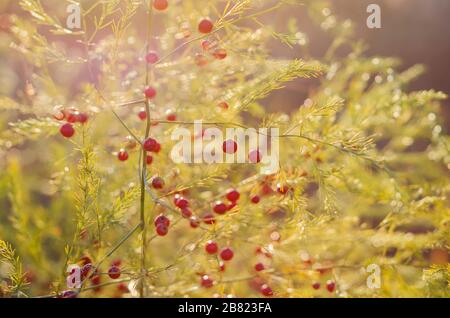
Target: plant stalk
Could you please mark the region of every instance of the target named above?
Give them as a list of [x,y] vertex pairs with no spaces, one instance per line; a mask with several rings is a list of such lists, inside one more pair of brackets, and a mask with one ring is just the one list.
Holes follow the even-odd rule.
[[[141,271],[142,279],[139,290],[140,297],[144,298],[145,296],[146,264],[147,234],[147,230],[145,212],[146,181],[147,175],[146,150],[142,146],[141,161],[141,184],[140,213],[140,219],[142,236],[141,255]],[[147,17],[148,23],[146,45],[146,52],[149,52],[150,46],[152,23],[153,6],[151,0],[147,1]],[[146,120],[146,128],[144,141],[149,138],[150,134],[151,121],[150,106],[149,98],[145,100]],[[146,65],[146,86],[148,86],[150,82],[150,67],[148,63]]]

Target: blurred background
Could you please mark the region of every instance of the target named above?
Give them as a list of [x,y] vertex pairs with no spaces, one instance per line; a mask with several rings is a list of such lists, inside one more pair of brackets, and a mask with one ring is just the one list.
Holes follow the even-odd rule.
[[[450,1],[446,0],[363,0],[334,0],[339,15],[350,18],[354,21],[358,36],[364,38],[370,45],[369,51],[371,54],[400,57],[405,68],[419,63],[427,66],[427,72],[412,85],[411,89],[415,90],[430,89],[440,90],[450,94],[450,24],[449,20],[450,12]],[[367,16],[365,9],[371,3],[378,3],[382,9],[382,29],[368,29],[365,24]],[[449,100],[445,102],[444,112],[448,129],[450,123]]]
[[[406,69],[416,64],[423,64],[427,70],[425,74],[415,81],[409,90],[435,89],[450,94],[450,24],[449,20],[450,12],[450,1],[446,0],[333,0],[334,10],[340,18],[348,18],[353,21],[356,34],[356,38],[364,40],[368,45],[367,55],[379,55],[399,58],[402,62],[402,69]],[[314,28],[303,12],[298,12],[298,23],[309,36],[311,52],[318,57],[322,56],[330,40],[319,28]],[[366,20],[369,15],[366,11],[368,5],[374,3],[380,5],[382,12],[382,29],[369,29],[366,24]],[[273,95],[273,107],[279,108],[279,98],[291,100],[289,104],[298,102],[294,92],[300,88],[291,86],[293,97],[286,96],[286,91],[281,92],[285,96]],[[450,103],[447,99],[444,103],[444,113],[447,131],[450,127]],[[296,54],[287,48],[278,50],[278,54],[292,57]],[[280,14],[277,18],[280,24],[285,23],[284,15]],[[286,108],[292,107],[284,104]]]

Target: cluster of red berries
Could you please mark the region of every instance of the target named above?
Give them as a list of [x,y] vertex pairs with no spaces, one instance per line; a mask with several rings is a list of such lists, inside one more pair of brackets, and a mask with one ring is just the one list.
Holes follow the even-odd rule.
[[226,195],[227,200],[229,200],[231,204],[227,204],[221,201],[220,200],[215,202],[213,206],[213,211],[217,214],[222,215],[231,210],[237,205],[237,201],[238,201],[240,197],[240,192],[235,189],[229,189]]
[[[184,218],[188,219],[191,227],[194,228],[198,228],[200,225],[200,219],[196,216],[193,213],[189,206],[189,202],[185,197],[180,194],[175,194],[173,201],[176,207],[180,210],[181,214]],[[215,222],[212,215],[209,216],[203,217],[203,221],[207,224],[212,224]]]
[[[211,225],[215,224],[216,220],[214,214],[210,212],[206,212],[206,213],[202,215],[201,219],[194,215],[192,211],[189,207],[189,201],[184,197],[180,194],[175,194],[173,201],[176,207],[180,210],[181,214],[184,218],[188,219],[192,228],[196,228],[200,226],[201,221],[207,225]],[[230,202],[228,203],[219,200],[215,202],[212,206],[213,212],[220,215],[223,215],[237,206],[237,203],[241,196],[239,191],[235,189],[231,189],[226,192],[225,198]],[[260,200],[259,196],[252,196],[250,201],[255,204],[259,202]]]
[[[214,202],[212,206],[213,212],[217,214],[221,215],[225,214],[236,207],[241,195],[239,191],[235,189],[231,189],[226,193],[225,198],[231,202],[227,203],[220,200]],[[197,228],[200,224],[200,220],[196,216],[192,216],[192,212],[188,209],[180,208],[183,216],[190,219],[190,224],[192,228]],[[215,224],[216,220],[214,214],[210,212],[205,212],[207,213],[203,214],[201,219],[205,224],[210,225]],[[260,202],[260,197],[257,195],[253,195],[250,199],[253,204],[256,204]],[[181,195],[175,195],[174,203],[178,206],[176,202]],[[184,202],[184,197],[183,200],[180,202]]]
[[[219,249],[219,247],[217,243],[213,241],[208,241],[205,246],[205,250],[207,254],[213,255],[218,253]],[[229,247],[225,247],[227,248],[222,249],[219,254],[220,258],[224,261],[229,261],[234,257],[234,253],[232,249]]]
[[161,236],[165,236],[168,234],[170,223],[170,221],[165,215],[161,214],[157,216],[154,221],[154,225],[156,230],[157,235]]
[[[153,65],[159,62],[160,58],[157,52],[155,51],[149,51],[146,56],[146,60],[148,64]],[[150,86],[149,86],[144,89],[144,94],[146,98],[150,100],[155,98],[157,95],[157,91],[154,87]],[[177,118],[175,113],[171,110],[167,110],[166,115],[166,119],[169,121],[176,121]],[[139,119],[143,121],[147,119],[147,114],[146,110],[143,108],[138,112],[138,115]],[[152,122],[152,126],[153,125],[159,124],[156,122]]]
[[[127,150],[128,149],[134,149],[137,145],[137,141],[133,140],[133,137],[130,136],[128,137],[127,138],[127,145],[126,147],[127,149],[123,148],[118,152],[117,156],[120,161],[127,161],[129,158],[129,154]],[[144,142],[143,147],[147,152],[159,153],[161,149],[161,144],[151,137]],[[149,165],[153,163],[153,156],[147,153],[146,158],[146,163]],[[159,182],[163,179],[160,180],[158,178],[155,182],[157,187],[154,187],[160,189],[164,186],[164,182]]]
[[[328,280],[326,283],[326,289],[331,293],[335,291],[336,285],[334,281],[332,280]],[[320,282],[315,282],[312,284],[312,288],[316,290],[319,290],[321,286]]]
[[[101,290],[100,283],[101,285],[101,277],[99,271],[99,269],[94,267],[91,258],[88,256],[83,256],[79,261],[81,268],[80,273],[80,277],[81,281],[90,280],[94,291],[97,292]],[[121,260],[117,259],[112,262],[110,267],[108,271],[108,276],[112,279],[116,279],[120,278],[121,274],[121,268],[120,270]],[[71,290],[67,290],[62,292],[58,297],[63,298],[76,298],[79,294],[76,292]],[[128,292],[128,288],[125,286],[119,286],[118,290],[122,292]],[[71,273],[73,275],[76,269],[73,269]]]
[[[223,48],[217,47],[218,43],[216,41],[212,42],[208,40],[204,40],[201,44],[201,47],[203,51],[202,53],[197,53],[195,56],[195,62],[197,66],[202,67],[208,65],[210,60],[209,59],[206,54],[210,54],[210,56],[216,60],[224,60],[228,55],[227,51]],[[226,109],[224,105],[218,105]]]
[[[272,289],[271,288],[265,281],[262,277],[258,276],[250,283],[252,284],[255,289],[259,291],[262,295],[266,297],[270,297],[274,294]],[[272,258],[272,254],[266,249],[262,247],[257,247],[255,251],[255,252],[258,256],[262,256],[266,259],[270,259]],[[267,264],[266,261],[258,261],[254,266],[254,270],[257,272],[261,272],[267,269],[265,264]]]
[[[232,249],[228,247],[227,247],[223,249],[222,249],[219,254],[220,257],[223,261],[220,261],[219,265],[219,269],[221,272],[225,271],[225,266],[224,261],[231,261],[234,256],[234,253]],[[205,250],[207,254],[213,255],[218,253],[219,249],[219,247],[217,243],[213,241],[208,241],[205,246]],[[202,274],[200,282],[201,286],[205,288],[210,288],[214,285],[214,281],[213,280],[210,276]]]
[[[229,139],[225,141],[224,140],[222,147],[224,153],[230,154],[234,154],[236,153],[238,149],[238,144],[233,140]],[[258,148],[254,150],[251,150],[248,155],[249,162],[255,164],[260,163],[262,159],[262,155]]]
[[[205,251],[207,254],[214,255],[218,253],[219,253],[219,256],[222,261],[219,262],[219,271],[223,272],[224,270],[225,272],[225,262],[233,260],[234,254],[233,250],[229,247],[224,248],[219,252],[219,245],[215,242],[211,240],[206,243],[205,247]],[[208,275],[202,275],[200,283],[202,287],[207,288],[209,288],[213,286],[214,282]]]
[[[212,42],[208,40],[201,41],[201,46],[203,53],[197,53],[195,59],[196,64],[199,66],[203,66],[208,65],[209,61],[206,55],[204,53],[207,53],[209,53],[214,59],[218,60],[222,60],[226,58],[228,54],[224,48],[217,47],[218,43],[215,41]],[[212,32],[214,28],[213,22],[208,18],[203,18],[199,23],[198,27],[198,31],[203,34],[208,34]]]
[[[269,182],[266,181],[261,184],[260,194],[263,196],[267,196],[270,195],[274,193],[274,189],[272,187]],[[293,190],[291,186],[286,183],[277,183],[276,186],[276,192],[280,194],[284,195],[288,194],[291,190]],[[257,195],[253,195],[251,199],[252,203],[256,204],[260,202],[261,197]]]
[[[93,264],[91,260],[88,256],[84,256],[81,260],[83,266],[81,269],[81,278],[84,279],[89,278],[91,279],[93,283],[97,282],[99,283],[100,281],[98,271],[96,268],[94,271],[91,275],[89,275],[93,270],[94,269]],[[121,274],[120,266],[121,266],[122,261],[119,259],[112,261],[111,265],[108,271],[108,276],[112,279],[116,279],[120,278]]]
[[[78,112],[75,108],[68,111],[64,110],[54,116],[58,120],[64,120],[68,121],[60,129],[61,134],[66,138],[70,138],[75,134],[74,123],[85,124],[88,120],[88,114]],[[220,272],[225,270],[225,262],[233,260],[234,252],[230,247],[226,247],[219,251],[218,242],[208,241],[205,246],[206,253],[212,255],[218,254],[221,260],[219,264]],[[230,189],[225,196],[230,203],[228,204],[221,201],[216,201],[213,206],[214,213],[222,215],[236,207],[241,195],[237,189]],[[90,279],[93,286],[99,291],[101,279],[98,269],[94,268],[90,257],[83,257],[81,261],[83,265],[81,272],[82,279]],[[195,228],[200,225],[200,221],[192,212],[189,207],[189,200],[177,193],[174,198],[174,203],[184,218],[189,219],[191,227]],[[227,50],[217,47],[217,43],[205,39],[201,44],[203,51],[211,54],[215,59],[222,60],[227,57]],[[164,214],[160,214],[154,219],[154,224],[157,235],[165,237],[168,233],[171,221]],[[158,153],[161,149],[161,145],[154,138],[148,138],[142,145],[145,151],[151,153]],[[208,34],[214,31],[214,25],[210,19],[206,18],[201,20],[198,26],[198,31],[203,34]],[[120,260],[112,262],[107,274],[112,279],[117,279],[121,277]],[[226,140],[223,144],[223,153],[234,154],[238,151],[238,144],[233,140]],[[161,61],[158,53],[150,50],[145,57],[147,63],[153,65]],[[168,0],[153,0],[153,8],[161,12],[168,8]],[[163,189],[165,184],[163,179],[155,175],[151,180],[152,187],[158,190]],[[261,152],[257,149],[249,152],[249,160],[253,163],[259,163],[262,158]],[[261,294],[267,297],[273,296],[273,291],[269,285],[263,282],[259,287]],[[149,100],[156,98],[157,90],[151,86],[144,88],[144,95]],[[201,275],[201,286],[209,288],[214,285],[213,279],[207,275]],[[127,149],[121,149],[117,154],[119,161],[127,161],[129,157]],[[215,224],[214,214],[208,213],[202,217],[204,224]],[[208,61],[204,54],[197,54],[196,59],[198,65],[206,65]],[[289,191],[289,187],[281,184],[277,184],[277,191],[281,194],[285,194]],[[266,267],[261,261],[253,265],[256,272],[264,271]],[[169,110],[166,114],[167,121],[176,121],[176,114]],[[147,113],[145,109],[141,109],[138,114],[139,119],[147,121]],[[335,289],[335,283],[331,280],[326,283],[327,290],[332,293]],[[78,293],[71,291],[65,291],[62,295],[66,298],[76,297]],[[249,200],[254,204],[258,204],[261,198],[257,195],[253,195]],[[227,110],[230,106],[225,102],[220,102],[219,107]],[[149,153],[146,158],[146,164],[152,164],[153,158]],[[273,191],[266,183],[270,190],[263,188],[263,195]],[[311,286],[315,289],[320,289],[320,283],[315,283]],[[120,285],[118,289],[128,290],[126,286]],[[135,146],[135,141],[128,141]]]
[[148,138],[143,144],[144,150],[148,152],[159,153],[161,149],[161,144],[156,140],[152,138]]
[[[178,209],[180,210],[181,214],[184,218],[188,219],[191,227],[193,228],[197,228],[200,226],[201,220],[196,216],[193,213],[189,206],[189,201],[185,197],[180,194],[176,193],[173,199],[173,202]],[[205,224],[213,224],[215,223],[214,216],[210,213],[208,213],[204,215],[203,214],[202,219]]]
[[181,213],[183,217],[188,219],[192,217],[194,215],[189,207],[189,201],[185,198],[179,194],[176,194],[174,198],[174,202],[175,206],[181,210]]
[[76,123],[85,124],[89,118],[88,114],[81,112],[74,108],[69,108],[71,109],[66,109],[58,110],[53,116],[56,120],[61,121],[65,121],[67,122],[60,127],[60,134],[66,138],[71,138],[75,133],[74,123],[75,125]]

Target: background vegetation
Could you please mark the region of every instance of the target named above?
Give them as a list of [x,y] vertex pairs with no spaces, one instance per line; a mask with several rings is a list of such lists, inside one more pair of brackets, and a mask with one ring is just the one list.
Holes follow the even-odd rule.
[[[367,45],[353,36],[353,22],[339,17],[328,1],[193,1],[169,1],[169,9],[156,13],[146,0],[84,1],[82,30],[68,30],[65,25],[67,1],[21,0],[20,7],[1,15],[0,59],[3,65],[0,104],[0,219],[1,295],[8,297],[57,296],[66,290],[66,267],[90,258],[98,272],[74,292],[81,297],[160,297],[263,296],[262,286],[270,286],[276,297],[449,297],[448,240],[450,236],[448,196],[449,140],[444,128],[441,106],[447,94],[435,90],[411,91],[407,87],[425,71],[421,65],[399,71],[400,61],[394,58],[367,55]],[[172,130],[181,126],[189,127],[197,118],[221,128],[237,126],[278,127],[282,133],[279,174],[267,176],[259,174],[259,165],[175,165],[170,159]],[[215,215],[216,222],[193,229],[172,202],[176,192],[188,197],[193,214],[201,220],[230,187],[238,189],[242,198],[224,215]],[[71,140],[59,135],[58,111],[73,107],[89,115],[87,124],[75,124],[76,134]],[[308,21],[332,41],[318,54],[309,49],[318,40],[302,29],[303,22],[288,13],[294,8],[308,17]],[[308,94],[297,99],[295,110],[283,108],[283,99],[265,107],[274,93],[281,97],[289,82]],[[233,249],[235,255],[222,272],[219,257],[206,254],[203,247],[209,239]],[[144,153],[138,143],[151,135],[163,146],[150,165],[146,165]],[[217,60],[202,51],[201,42],[208,38],[228,53],[225,60]],[[367,288],[367,265],[374,264],[381,266],[381,289]],[[164,238],[155,234],[153,220],[161,212],[171,220],[170,232]],[[215,24],[213,34],[204,35],[197,33],[198,20],[208,15]],[[160,53],[161,61],[152,67],[145,63],[145,54],[151,49]],[[120,260],[121,278],[114,280],[106,275],[111,263]],[[150,83],[159,93],[153,101],[143,99],[144,87]],[[156,174],[164,179],[165,187],[158,192],[148,184]],[[130,157],[126,162],[117,161],[117,151],[126,147]],[[278,56],[278,46],[292,50],[293,59]],[[281,11],[287,17],[282,25],[274,24],[272,18]],[[207,289],[200,282],[205,274],[215,282]],[[329,280],[337,286],[331,292],[324,286]],[[137,116],[143,107],[148,117],[143,121]],[[265,270],[256,273],[254,265],[262,262]],[[257,194],[262,200],[256,205],[249,199]],[[277,185],[286,186],[287,193],[277,193]],[[176,121],[167,119],[168,114],[176,114]],[[216,106],[228,102],[228,110]],[[321,283],[319,290],[312,287],[313,283]]]

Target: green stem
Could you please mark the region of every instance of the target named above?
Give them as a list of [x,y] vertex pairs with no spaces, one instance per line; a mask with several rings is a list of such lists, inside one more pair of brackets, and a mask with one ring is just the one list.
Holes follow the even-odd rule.
[[[146,262],[147,236],[146,225],[145,208],[146,186],[147,168],[146,157],[147,155],[145,150],[142,146],[141,153],[141,172],[140,217],[142,237],[141,254],[141,270],[142,280],[140,286],[139,293],[141,298],[145,297]],[[147,1],[147,8],[148,6],[147,15],[148,25],[147,29],[146,52],[149,52],[150,48],[150,41],[152,26],[152,20],[153,6],[151,1]],[[149,138],[150,134],[151,121],[150,106],[150,102],[147,98],[145,102],[146,118],[147,118],[146,123],[145,140]],[[146,86],[148,86],[150,82],[150,67],[148,63],[146,65]]]

